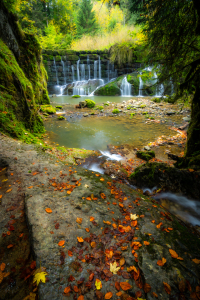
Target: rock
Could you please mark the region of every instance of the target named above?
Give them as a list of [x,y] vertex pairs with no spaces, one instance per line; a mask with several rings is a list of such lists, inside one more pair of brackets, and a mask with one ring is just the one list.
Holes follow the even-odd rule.
[[155,157],[155,152],[153,151],[137,151],[136,154],[137,157],[142,159],[148,161],[153,158]]
[[86,101],[80,101],[79,104],[80,108],[83,108],[87,106],[87,105]]
[[82,116],[87,117],[90,115],[87,113]]
[[172,115],[177,113],[174,111],[169,111],[165,113],[167,114],[165,115]]
[[145,145],[144,150],[149,151],[152,149],[148,146],[146,146]]
[[183,117],[182,119],[187,122],[190,122],[191,118],[186,116],[187,117]]

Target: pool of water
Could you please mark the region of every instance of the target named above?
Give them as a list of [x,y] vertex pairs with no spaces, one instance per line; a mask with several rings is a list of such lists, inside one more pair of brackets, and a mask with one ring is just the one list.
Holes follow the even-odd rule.
[[72,96],[57,96],[55,97],[50,97],[50,101],[55,103],[64,104],[72,104],[76,105],[77,104],[81,101],[83,101],[86,99],[90,99],[94,101],[95,101],[96,104],[104,103],[108,101],[111,102],[120,103],[124,101],[124,100],[126,101],[130,99],[133,99],[134,97],[113,96],[92,96],[81,96],[81,98],[72,98]]
[[55,118],[48,119],[45,123],[45,127],[47,131],[49,143],[53,143],[70,148],[81,148],[93,150],[106,150],[109,144],[115,145],[128,144],[139,148],[158,138],[160,135],[176,135],[175,131],[171,130],[167,125],[155,123],[146,123],[144,116],[134,116],[131,120],[129,116],[119,116],[109,117],[103,116],[101,117],[97,116],[83,117],[77,116],[67,117],[67,120],[60,121]]

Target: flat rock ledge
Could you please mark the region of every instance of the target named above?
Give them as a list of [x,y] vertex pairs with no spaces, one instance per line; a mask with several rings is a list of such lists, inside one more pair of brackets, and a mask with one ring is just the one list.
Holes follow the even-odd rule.
[[[20,174],[25,198],[25,212],[28,224],[30,241],[37,267],[45,267],[47,272],[46,283],[39,283],[38,294],[40,300],[77,299],[137,299],[200,299],[200,240],[186,227],[179,223],[177,219],[165,210],[157,203],[149,197],[145,197],[124,184],[113,180],[109,177],[85,170],[77,166],[65,164],[52,155],[46,154],[42,147],[31,145],[27,145],[4,136],[0,135],[0,159],[8,164],[7,172],[16,172]],[[115,275],[110,270],[110,264],[116,262],[119,268]],[[119,285],[123,282],[129,283],[132,287],[125,291]],[[102,282],[102,288],[98,291],[95,286],[96,278]],[[3,209],[7,209],[6,195],[2,196]],[[163,257],[167,260],[161,267],[158,263]],[[18,191],[14,189],[8,194],[11,198]],[[104,298],[107,292],[112,292],[112,298]],[[64,291],[66,287],[70,287],[70,292],[66,295]],[[82,224],[77,223],[77,218],[82,218]],[[47,207],[51,209],[52,213],[46,213]],[[65,241],[63,246],[57,245],[61,241]],[[174,250],[176,254],[170,255],[170,250]],[[81,242],[77,241],[77,237],[82,238]],[[0,235],[4,229],[2,223]]]

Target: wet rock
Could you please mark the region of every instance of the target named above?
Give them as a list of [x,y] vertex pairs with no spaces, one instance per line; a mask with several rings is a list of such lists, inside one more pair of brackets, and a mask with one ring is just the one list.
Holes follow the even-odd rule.
[[190,122],[190,119],[192,118],[188,117],[183,117],[182,119],[187,122]]
[[148,146],[146,146],[145,145],[144,150],[149,151],[152,149]]
[[165,115],[172,115],[177,113],[174,111],[169,111],[165,113],[167,114]]

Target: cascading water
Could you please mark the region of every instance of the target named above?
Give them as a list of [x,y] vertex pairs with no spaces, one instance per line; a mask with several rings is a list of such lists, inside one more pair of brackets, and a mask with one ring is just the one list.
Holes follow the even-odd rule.
[[80,64],[81,76],[81,81],[85,81],[85,65],[84,64]]
[[121,86],[121,95],[124,96],[131,96],[131,85],[129,82],[128,84],[127,77],[125,76],[122,81]]
[[80,69],[79,71],[80,58],[77,62],[77,81],[80,81]]
[[97,79],[97,65],[98,61],[94,61],[94,79]]
[[[137,96],[142,97],[143,96],[142,93],[143,86],[143,82],[141,76],[139,76],[139,95]],[[142,72],[140,72],[140,75],[142,75]]]
[[89,55],[87,55],[87,61],[88,75],[88,80],[90,80],[90,62]]
[[99,79],[101,79],[101,64],[100,55],[99,58]]
[[63,60],[62,59],[61,57],[61,62],[63,67],[64,81],[65,86],[66,84],[66,73],[65,64]]
[[72,72],[72,77],[73,83],[75,81],[74,70],[74,66],[73,65],[71,66]]
[[56,75],[57,85],[59,85],[59,82],[57,70],[56,61],[54,57],[54,64]]
[[[155,97],[162,97],[164,94],[164,85],[162,84],[158,85],[157,84],[156,91]],[[156,83],[158,81],[157,77],[158,78],[156,71],[155,73],[154,71],[154,76],[156,80]]]

